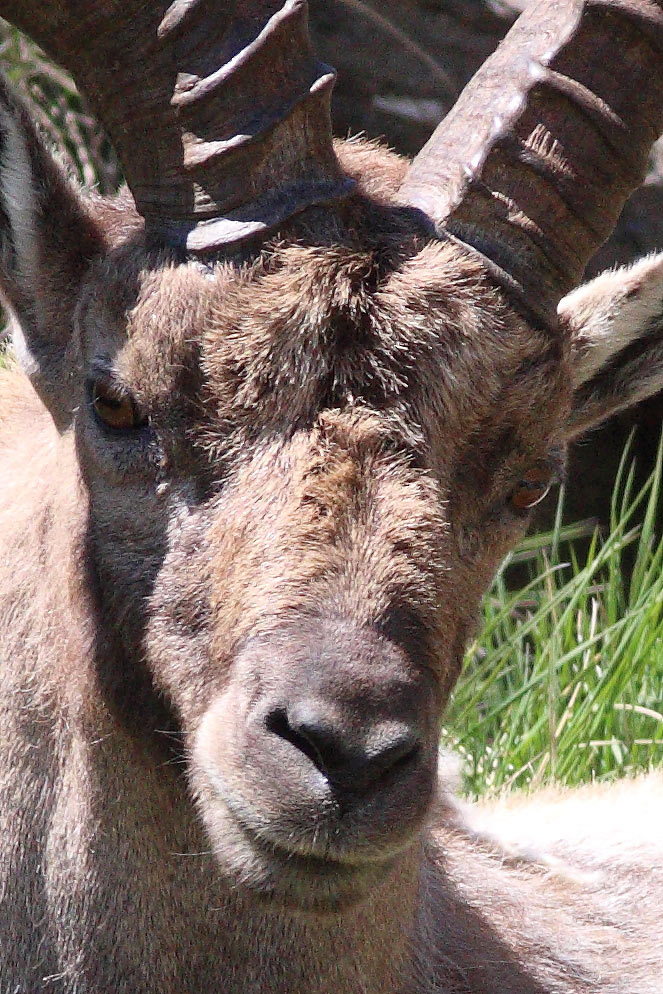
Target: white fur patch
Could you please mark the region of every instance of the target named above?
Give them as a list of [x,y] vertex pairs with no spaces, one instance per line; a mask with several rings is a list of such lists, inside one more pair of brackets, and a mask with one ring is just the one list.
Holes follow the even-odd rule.
[[663,321],[663,253],[643,258],[631,266],[605,272],[566,296],[558,305],[558,313],[571,329],[574,343],[573,384],[576,389],[591,378],[618,353],[631,343],[647,333],[658,319]]
[[596,784],[572,790],[552,789],[532,795],[513,795],[491,804],[468,806],[465,810],[466,819],[475,833],[497,839],[508,852],[537,856],[543,862],[573,853],[573,860],[589,871],[621,865],[646,865],[648,860],[659,862],[663,852],[663,775],[653,774],[609,785]]

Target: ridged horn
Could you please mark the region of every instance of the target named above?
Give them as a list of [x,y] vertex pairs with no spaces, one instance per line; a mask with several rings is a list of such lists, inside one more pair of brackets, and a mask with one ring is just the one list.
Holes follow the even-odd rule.
[[558,300],[579,282],[588,260],[613,229],[625,200],[644,178],[650,148],[663,129],[663,3],[649,0],[540,0],[523,13],[492,57],[481,68],[410,167],[399,193],[401,201],[424,212],[441,235],[446,232],[480,254],[496,280],[545,323],[554,323]]
[[332,148],[330,102],[335,72],[315,58],[309,36],[307,0],[175,0],[169,5],[167,0],[0,0],[0,14],[33,38],[56,61],[69,70],[110,136],[149,237],[205,254],[273,230],[291,216],[312,205],[329,203],[347,195],[353,186],[341,171]]

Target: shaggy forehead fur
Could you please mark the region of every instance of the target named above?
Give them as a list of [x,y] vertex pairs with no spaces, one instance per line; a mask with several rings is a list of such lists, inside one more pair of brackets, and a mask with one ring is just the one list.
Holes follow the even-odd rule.
[[[475,444],[483,453],[492,441],[527,455],[549,441],[567,409],[562,341],[515,320],[473,262],[454,246],[435,242],[406,257],[379,258],[380,246],[360,249],[349,231],[346,246],[276,246],[241,268],[223,264],[206,273],[196,264],[176,264],[155,257],[153,271],[130,250],[107,259],[79,311],[86,361],[94,372],[109,367],[163,429],[186,407],[199,439],[217,459],[241,456],[257,443],[291,436],[298,431],[312,429],[323,410],[368,411],[378,414],[391,445],[441,472],[453,450]],[[535,424],[528,422],[527,411],[536,410]]]
[[[130,243],[109,254],[93,276],[92,287],[78,312],[87,328],[88,360],[104,353],[117,359],[119,376],[126,376],[130,388],[153,404],[162,398],[172,410],[174,400],[190,394],[193,367],[206,382],[198,397],[205,401],[207,438],[217,453],[243,447],[245,442],[311,427],[320,410],[364,404],[382,415],[398,442],[420,449],[422,440],[430,444],[430,414],[435,427],[467,437],[490,420],[522,422],[523,409],[535,407],[549,417],[550,428],[565,412],[548,410],[564,394],[563,341],[516,318],[484,275],[480,263],[450,243],[431,243],[422,235],[416,215],[392,203],[407,164],[397,156],[371,144],[350,142],[337,145],[344,169],[355,178],[362,196],[337,215],[313,211],[295,222],[287,244],[270,245],[252,261],[205,267],[197,263],[178,263],[161,253],[148,254]],[[126,239],[126,221],[110,218],[111,238]]]

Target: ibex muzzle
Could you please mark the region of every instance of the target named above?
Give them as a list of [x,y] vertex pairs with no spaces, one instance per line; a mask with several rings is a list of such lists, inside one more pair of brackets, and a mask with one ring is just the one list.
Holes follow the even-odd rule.
[[[255,859],[274,852],[283,862],[275,887],[272,867],[263,888],[279,896],[291,892],[293,881],[312,858],[320,869],[328,862],[325,899],[333,895],[334,870],[343,870],[339,882],[347,900],[349,883],[354,873],[355,898],[360,896],[420,827],[433,793],[436,767],[439,705],[436,683],[430,672],[416,673],[402,651],[387,639],[343,621],[311,619],[296,630],[278,629],[268,637],[249,641],[233,659],[230,684],[205,713],[195,740],[194,757],[202,771],[206,821],[221,849],[229,814],[255,847]],[[313,905],[320,896],[312,891],[308,900]]]

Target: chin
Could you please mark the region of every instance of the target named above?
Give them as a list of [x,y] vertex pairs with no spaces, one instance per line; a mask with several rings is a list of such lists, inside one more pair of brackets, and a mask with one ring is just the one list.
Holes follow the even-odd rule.
[[382,859],[348,862],[328,856],[293,852],[247,827],[229,810],[220,810],[217,805],[215,810],[203,811],[203,817],[221,873],[234,890],[251,893],[267,907],[286,908],[291,911],[330,915],[342,913],[364,902],[390,875],[398,861],[398,855],[391,854]]

